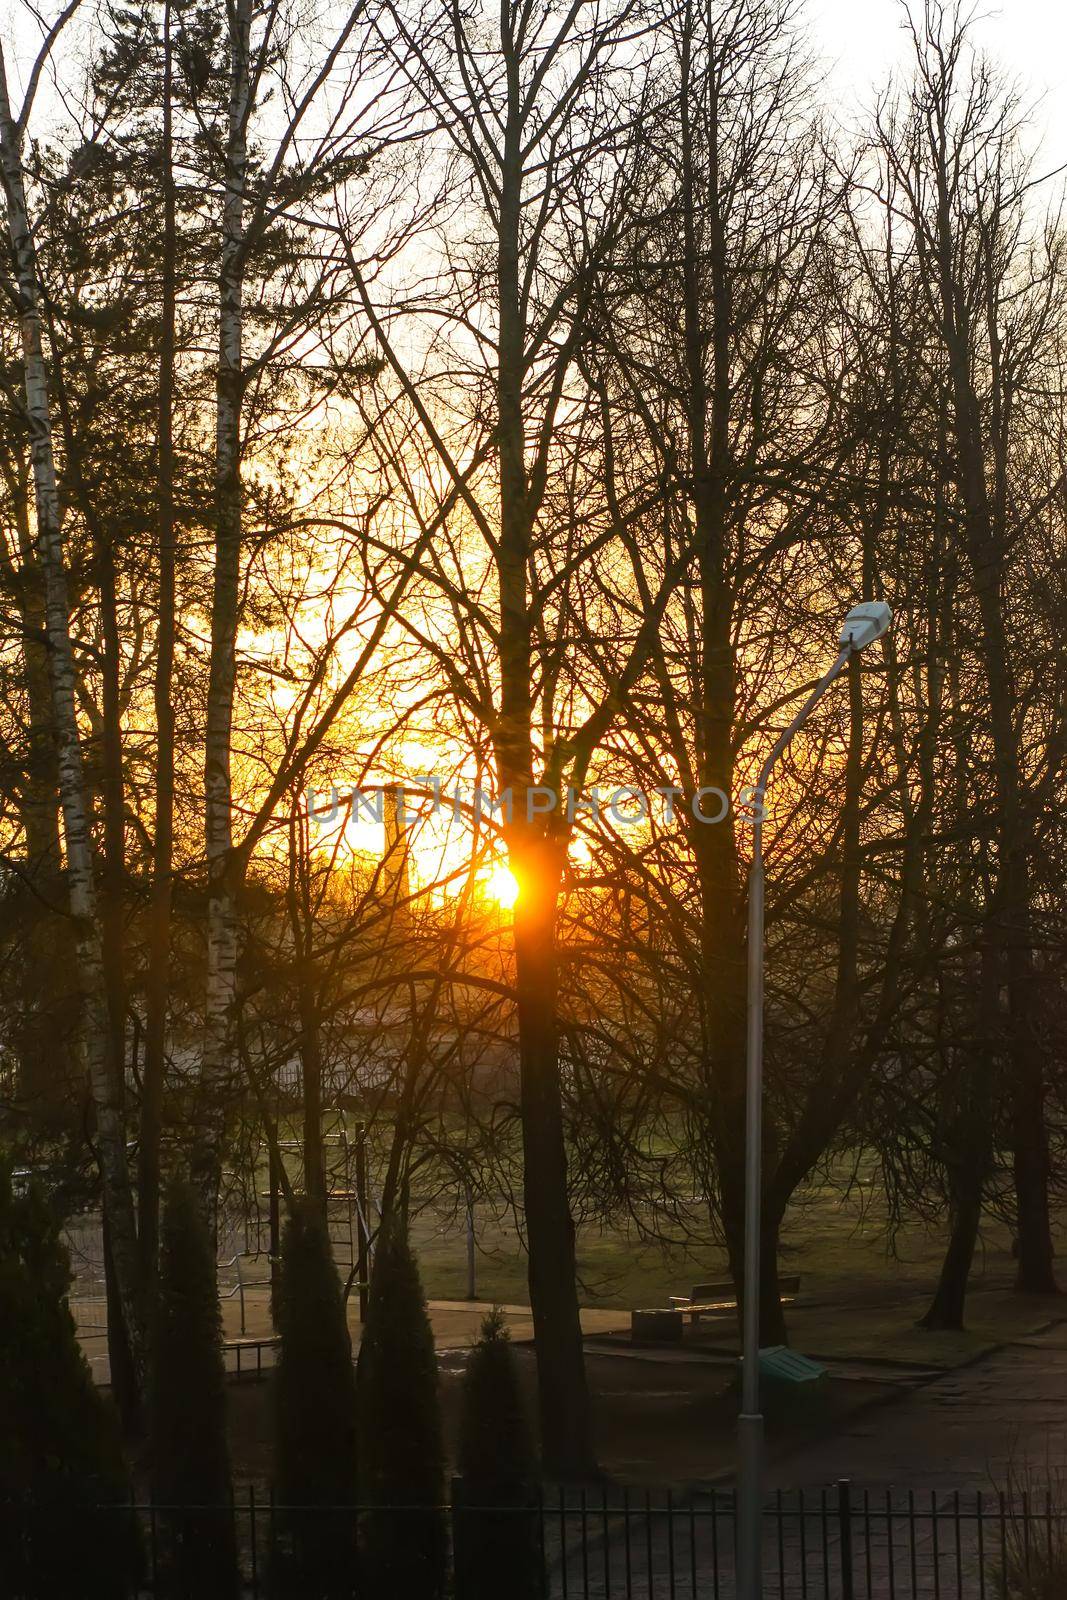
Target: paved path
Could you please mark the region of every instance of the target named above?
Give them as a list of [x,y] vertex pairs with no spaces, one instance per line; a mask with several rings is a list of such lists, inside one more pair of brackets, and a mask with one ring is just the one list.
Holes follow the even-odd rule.
[[[438,1352],[466,1350],[477,1339],[482,1321],[493,1302],[443,1301],[429,1301],[428,1309]],[[235,1295],[222,1301],[224,1335],[227,1340],[269,1340],[272,1335],[268,1290],[256,1285],[245,1290],[243,1312],[240,1298]],[[76,1300],[71,1303],[79,1328],[79,1335],[97,1383],[110,1381],[102,1310],[94,1304],[92,1319],[78,1315],[82,1305]],[[582,1308],[581,1315],[583,1330],[587,1335],[614,1332],[629,1325],[627,1312]],[[520,1342],[533,1340],[533,1319],[529,1306],[502,1306],[513,1339]],[[348,1301],[348,1321],[354,1348],[358,1348],[361,1328],[357,1300],[353,1294]],[[242,1366],[255,1365],[255,1352],[242,1353]],[[269,1350],[262,1353],[264,1365],[271,1365],[274,1358]],[[228,1352],[228,1367],[236,1369],[235,1352]]]
[[[993,1596],[1005,1552],[1028,1541],[1042,1549],[1051,1535],[1062,1544],[1062,1524],[1046,1515],[1049,1504],[1061,1512],[1067,1481],[1067,1324],[1060,1323],[1042,1334],[1009,1345],[970,1366],[950,1372],[885,1405],[875,1405],[853,1416],[833,1436],[780,1453],[771,1464],[769,1488],[814,1497],[842,1476],[851,1479],[853,1566],[856,1596],[876,1600]],[[807,1561],[808,1594],[840,1595],[841,1554],[831,1491],[830,1537]],[[795,1532],[779,1579],[775,1549],[767,1551],[772,1594],[794,1594],[799,1561]],[[1030,1529],[1020,1521],[1023,1492],[1029,1496]],[[1000,1515],[999,1492],[1005,1490],[1014,1509]],[[808,1524],[821,1544],[818,1516]],[[979,1522],[979,1506],[991,1514]]]
[[832,1436],[782,1453],[772,1464],[771,1487],[819,1486],[847,1476],[858,1486],[882,1489],[895,1483],[940,1492],[1008,1487],[1010,1480],[1027,1475],[1044,1488],[1051,1477],[1067,1476],[1067,1323],[1061,1323],[1041,1334],[1010,1345],[971,1365],[924,1384],[905,1397],[860,1411]]
[[[850,1415],[833,1433],[774,1451],[768,1475],[765,1557],[766,1600],[840,1600],[845,1593],[836,1482],[851,1479],[852,1593],[860,1600],[972,1600],[993,1595],[1001,1542],[1018,1534],[1018,1524],[1000,1524],[995,1497],[1000,1488],[1030,1491],[1040,1519],[1049,1484],[1062,1504],[1067,1494],[1067,1319],[1044,1332],[1013,1343],[963,1369],[928,1377],[908,1393],[887,1384],[887,1399]],[[568,1494],[565,1511],[546,1519],[546,1547],[552,1600],[734,1600],[730,1495],[680,1497],[672,1510],[660,1495],[649,1505],[640,1494],[599,1508],[595,1492],[586,1506]],[[458,1352],[475,1338],[486,1305],[436,1301],[429,1306],[438,1350]],[[265,1293],[246,1293],[245,1324],[249,1337],[270,1332]],[[582,1312],[587,1334],[619,1328],[620,1312]],[[505,1307],[514,1338],[532,1337],[528,1307]],[[230,1301],[224,1313],[229,1337],[239,1333],[238,1305]],[[993,1515],[979,1527],[974,1512],[978,1492]],[[101,1379],[106,1368],[91,1339],[85,1344]],[[964,1520],[955,1519],[955,1492],[960,1491]],[[1038,1521],[1036,1536],[1043,1543],[1047,1529]],[[358,1337],[354,1304],[349,1318]]]
[[[953,1600],[994,1600],[1004,1549],[1026,1541],[1018,1510],[1024,1488],[1031,1495],[1031,1542],[1043,1548],[1047,1537],[1045,1491],[1067,1488],[1067,1327],[1067,1323],[1006,1347],[966,1368],[928,1379],[905,1396],[890,1389],[886,1399],[855,1414],[833,1433],[773,1454],[764,1521],[765,1600]],[[730,1494],[725,1492],[682,1497],[672,1507],[660,1496],[632,1495],[628,1506],[570,1503],[568,1513],[548,1521],[552,1600],[713,1600],[735,1600]],[[847,1588],[837,1480],[851,1478],[849,1494],[852,1586]],[[1014,1492],[1015,1510],[1001,1519],[997,1495],[1001,1488]]]

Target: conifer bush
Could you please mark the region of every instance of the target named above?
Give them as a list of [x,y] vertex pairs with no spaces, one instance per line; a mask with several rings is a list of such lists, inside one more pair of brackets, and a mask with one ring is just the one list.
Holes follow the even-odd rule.
[[395,1218],[384,1225],[377,1242],[358,1368],[360,1498],[367,1511],[363,1517],[361,1569],[367,1600],[440,1600],[447,1585],[447,1537],[444,1518],[444,1455],[434,1343],[417,1267],[402,1220]]
[[67,1299],[72,1275],[58,1220],[35,1185],[16,1195],[8,1168],[0,1166],[0,1585],[28,1600],[118,1600],[127,1594],[136,1576],[139,1548],[133,1517],[128,1509],[129,1481],[122,1454],[118,1420],[109,1400],[96,1387],[78,1341]]
[[494,1600],[505,1594],[512,1600],[539,1600],[545,1592],[538,1509],[539,1473],[533,1439],[523,1405],[517,1366],[502,1313],[495,1307],[483,1320],[480,1337],[468,1356],[463,1386],[459,1446],[455,1555],[457,1600]]
[[274,1385],[275,1521],[271,1567],[271,1593],[280,1600],[349,1600],[356,1586],[356,1383],[341,1288],[322,1211],[310,1200],[297,1204],[283,1231],[277,1313],[280,1350]]
[[215,1257],[207,1221],[189,1184],[174,1182],[166,1193],[162,1219],[150,1413],[150,1452],[153,1494],[160,1509],[159,1520],[163,1545],[163,1585],[165,1594],[231,1600],[238,1590],[238,1570],[226,1425],[226,1383]]

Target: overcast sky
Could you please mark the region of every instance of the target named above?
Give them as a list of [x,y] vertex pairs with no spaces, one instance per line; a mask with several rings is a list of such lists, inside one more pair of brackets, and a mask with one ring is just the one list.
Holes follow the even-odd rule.
[[[1038,113],[1045,140],[1048,167],[1067,162],[1067,0],[975,0],[976,36],[1036,96],[1043,97]],[[805,0],[815,48],[828,64],[832,100],[845,120],[872,101],[874,86],[883,84],[891,67],[906,60],[907,42],[901,27],[901,0]],[[0,28],[9,39],[14,31],[16,61],[10,62],[16,82],[21,76],[18,60],[31,40],[20,0],[0,0]],[[39,0],[40,10],[51,17],[59,8],[60,0]],[[62,78],[62,46],[58,62]]]
[[[1043,132],[1048,167],[1067,162],[1067,0],[977,0],[974,10],[977,21],[975,35],[994,56],[1036,96],[1043,97],[1037,113]],[[905,61],[909,44],[901,28],[902,9],[899,0],[807,0],[807,11],[812,22],[817,50],[830,63],[835,100],[845,118],[856,107],[871,104],[873,86],[883,84],[891,67]]]

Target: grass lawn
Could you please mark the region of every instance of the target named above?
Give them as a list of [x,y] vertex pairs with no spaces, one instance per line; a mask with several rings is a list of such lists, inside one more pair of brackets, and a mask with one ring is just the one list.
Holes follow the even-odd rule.
[[[813,1183],[795,1197],[781,1234],[781,1268],[802,1277],[800,1301],[789,1313],[790,1341],[799,1350],[827,1358],[902,1362],[925,1368],[955,1366],[1003,1342],[1026,1335],[1067,1312],[1067,1301],[1023,1299],[1011,1292],[1014,1273],[1009,1229],[989,1220],[980,1241],[971,1280],[966,1333],[926,1333],[915,1326],[926,1309],[939,1271],[945,1242],[944,1231],[915,1223],[900,1231],[889,1249],[884,1200],[874,1173],[849,1169],[850,1183]],[[636,1226],[585,1224],[578,1229],[577,1252],[581,1304],[626,1312],[636,1307],[666,1305],[669,1295],[686,1293],[695,1282],[727,1278],[724,1252],[715,1243],[699,1244],[702,1221],[695,1208],[691,1225],[698,1238],[686,1239],[664,1221],[662,1242],[643,1238]],[[528,1303],[525,1250],[512,1218],[503,1205],[495,1212],[484,1204],[476,1208],[476,1298],[516,1305]],[[429,1299],[464,1299],[467,1289],[467,1238],[462,1213],[427,1204],[413,1219],[413,1237]],[[736,1345],[733,1322],[701,1325],[699,1340],[728,1349]],[[1067,1235],[1066,1208],[1057,1217],[1059,1237]]]
[[[793,1346],[818,1356],[903,1362],[928,1367],[952,1367],[999,1343],[1020,1337],[1067,1312],[1067,1303],[1014,1296],[1010,1232],[998,1223],[987,1226],[976,1258],[965,1334],[927,1333],[914,1326],[926,1307],[940,1267],[944,1238],[917,1225],[898,1235],[892,1255],[887,1246],[885,1223],[875,1186],[857,1185],[846,1195],[837,1187],[813,1186],[800,1196],[788,1215],[782,1238],[782,1267],[802,1275],[800,1303],[788,1315]],[[578,1260],[583,1305],[623,1309],[666,1304],[668,1295],[686,1293],[695,1281],[727,1277],[723,1251],[711,1244],[704,1251],[682,1241],[662,1244],[641,1239],[636,1228],[583,1226],[578,1233]],[[476,1212],[478,1298],[523,1304],[528,1298],[525,1254],[510,1217]],[[413,1228],[426,1290],[430,1298],[459,1299],[466,1294],[466,1237],[461,1222],[426,1208]],[[733,1324],[705,1325],[702,1340],[728,1348],[736,1342]]]
[[[782,1266],[802,1276],[800,1303],[788,1313],[793,1348],[846,1365],[835,1368],[816,1422],[769,1418],[770,1453],[844,1426],[867,1405],[905,1396],[929,1369],[950,1369],[1067,1313],[1067,1303],[1020,1299],[1012,1293],[1013,1265],[1008,1230],[990,1223],[976,1261],[966,1334],[928,1334],[917,1329],[940,1267],[943,1240],[936,1231],[915,1226],[897,1237],[895,1254],[889,1254],[878,1192],[871,1184],[850,1189],[814,1185],[793,1205],[783,1233]],[[737,1404],[733,1364],[631,1358],[625,1337],[621,1357],[593,1339],[586,1348],[598,1457],[608,1472],[630,1483],[685,1486],[730,1470],[734,1460]],[[634,1307],[660,1304],[700,1280],[726,1277],[724,1257],[718,1247],[644,1241],[634,1227],[584,1225],[578,1233],[582,1304],[625,1313]],[[477,1208],[477,1298],[517,1306],[528,1302],[525,1252],[510,1216]],[[427,1206],[416,1215],[413,1231],[427,1294],[431,1299],[460,1300],[466,1295],[466,1233],[462,1216]],[[229,1394],[233,1453],[237,1475],[266,1483],[270,1474],[269,1385],[237,1384]],[[442,1392],[447,1438],[454,1443],[464,1354],[451,1346],[442,1355]],[[722,1356],[737,1350],[736,1328],[731,1319],[686,1330],[687,1346],[708,1345]],[[529,1408],[534,1409],[535,1358],[529,1344],[516,1348]],[[930,1438],[944,1422],[934,1411]]]

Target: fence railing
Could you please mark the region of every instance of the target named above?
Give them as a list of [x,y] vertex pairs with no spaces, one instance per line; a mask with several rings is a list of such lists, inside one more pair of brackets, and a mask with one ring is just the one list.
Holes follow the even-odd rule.
[[[548,1490],[524,1508],[504,1510],[469,1504],[455,1483],[450,1505],[433,1510],[417,1507],[282,1507],[272,1497],[249,1486],[224,1509],[137,1504],[100,1508],[93,1517],[129,1518],[136,1527],[143,1555],[136,1599],[180,1593],[165,1568],[174,1529],[193,1520],[205,1532],[216,1517],[232,1518],[242,1567],[244,1600],[268,1600],[275,1539],[295,1513],[324,1531],[335,1518],[355,1535],[367,1517],[446,1518],[454,1550],[478,1540],[480,1518],[512,1518],[525,1518],[543,1559],[545,1600],[736,1600],[734,1549],[735,1511],[732,1489],[685,1496],[617,1488]],[[1046,1492],[1010,1496],[978,1491],[945,1495],[907,1490],[859,1491],[844,1480],[825,1489],[777,1493],[764,1503],[764,1600],[1012,1600],[1032,1594],[1067,1596],[1067,1512]],[[456,1571],[455,1600],[464,1600],[462,1573]]]
[[[1011,1600],[1025,1574],[1035,1575],[1063,1561],[1063,1598],[1067,1600],[1067,1512],[1054,1505],[1051,1494],[1009,1496],[978,1491],[945,1495],[907,1490],[859,1491],[843,1480],[825,1489],[777,1493],[765,1503],[763,1517],[764,1600]],[[541,1502],[551,1600],[735,1600],[733,1490],[686,1498],[625,1491],[566,1494]]]

